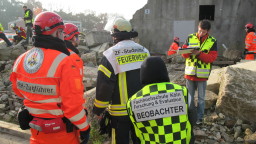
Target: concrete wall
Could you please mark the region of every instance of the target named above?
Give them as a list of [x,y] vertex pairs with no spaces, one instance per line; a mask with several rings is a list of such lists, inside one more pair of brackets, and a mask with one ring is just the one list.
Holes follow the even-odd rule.
[[[219,56],[223,53],[224,49],[221,44],[225,44],[229,49],[235,49],[244,50],[244,43],[245,33],[244,26],[247,22],[251,22],[256,24],[256,0],[148,0],[148,3],[142,8],[135,13],[131,22],[134,27],[134,29],[138,31],[139,35],[140,43],[149,49],[151,53],[164,54],[168,50],[169,46],[172,42],[175,33],[176,35],[180,33],[180,36],[183,43],[186,38],[181,34],[185,31],[174,29],[175,23],[180,22],[188,22],[195,21],[193,28],[196,33],[199,20],[199,5],[215,5],[214,20],[210,22],[212,23],[212,28],[210,34],[216,38],[218,43]],[[191,30],[191,25],[187,25],[184,29],[188,28]],[[188,32],[187,35],[191,33],[192,32]]]

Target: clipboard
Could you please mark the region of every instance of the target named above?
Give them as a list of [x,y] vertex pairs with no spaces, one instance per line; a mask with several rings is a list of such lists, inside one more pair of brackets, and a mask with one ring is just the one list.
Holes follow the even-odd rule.
[[177,54],[185,54],[190,53],[194,50],[198,50],[201,48],[199,47],[190,47],[186,48],[179,48],[177,52]]

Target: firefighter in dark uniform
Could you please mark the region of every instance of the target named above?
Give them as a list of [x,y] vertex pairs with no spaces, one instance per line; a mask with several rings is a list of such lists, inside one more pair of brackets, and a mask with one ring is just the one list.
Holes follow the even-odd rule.
[[189,99],[187,88],[170,82],[165,64],[160,57],[149,57],[144,61],[142,65],[140,74],[141,82],[145,86],[128,100],[127,105],[128,114],[134,126],[136,133],[136,135],[140,138],[141,144],[168,144],[166,143],[185,144],[194,143],[194,136],[192,136],[192,126],[196,121],[196,114],[194,106]]
[[127,114],[126,104],[128,99],[139,90],[143,87],[140,82],[140,67],[145,58],[146,58],[150,55],[148,50],[144,47],[138,44],[131,40],[139,34],[133,30],[129,21],[122,19],[116,19],[113,24],[111,28],[112,35],[115,45],[110,48],[103,53],[104,57],[102,59],[101,63],[98,68],[98,73],[96,91],[96,98],[94,102],[94,106],[93,111],[96,115],[100,116],[107,107],[107,109],[111,118],[111,127],[112,143],[121,144],[129,144],[130,133],[134,144],[136,140],[136,136],[131,122]]

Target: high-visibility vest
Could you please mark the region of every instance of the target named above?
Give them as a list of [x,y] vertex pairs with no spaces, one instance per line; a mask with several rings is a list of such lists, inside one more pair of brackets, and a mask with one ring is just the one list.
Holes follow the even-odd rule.
[[[126,105],[127,101],[131,95],[128,95],[127,76],[129,72],[133,70],[140,69],[142,63],[143,63],[144,59],[150,56],[149,52],[147,49],[131,40],[125,40],[118,43],[114,46],[110,48],[103,53],[110,63],[114,71],[115,75],[117,75],[118,82],[117,82],[119,93],[118,95],[113,95],[112,98],[111,102],[109,101],[102,101],[96,98],[94,104],[96,107],[100,108],[104,108],[108,107],[108,109],[109,113],[113,116],[127,116],[127,114]],[[99,65],[98,70],[102,72],[109,78],[110,78],[112,72],[103,65]],[[139,83],[137,79],[136,78],[135,83]]]
[[166,143],[189,144],[191,137],[191,125],[188,118],[188,105],[187,88],[179,85],[167,82],[157,83],[147,85],[142,89],[135,94],[128,100],[127,104],[127,108],[129,116],[134,126],[137,137],[140,138],[141,144],[147,144]]
[[[190,57],[186,59],[186,63],[185,72],[186,75],[195,75],[199,78],[208,78],[210,74],[211,67],[211,63],[205,63],[198,59],[197,59],[195,55],[191,55]],[[190,34],[189,36],[188,43],[190,47],[200,47],[200,51],[201,51],[208,54],[213,45],[216,41],[216,40],[214,37],[210,36],[201,44],[200,45],[200,41],[197,37],[196,34]]]
[[89,126],[84,109],[83,90],[83,86],[81,77],[77,68],[69,56],[56,50],[40,48],[33,48],[20,56],[15,62],[13,67],[13,71],[10,78],[13,84],[13,89],[16,94],[24,98],[24,104],[28,110],[30,114],[36,117],[45,118],[51,118],[66,117],[81,130],[86,130]]
[[[25,18],[29,18],[31,14],[30,13],[31,11],[30,10],[26,10],[24,17]],[[29,19],[25,19],[25,24],[32,23],[33,22],[33,18]]]
[[1,23],[0,24],[0,33],[3,33],[4,31],[4,29]]

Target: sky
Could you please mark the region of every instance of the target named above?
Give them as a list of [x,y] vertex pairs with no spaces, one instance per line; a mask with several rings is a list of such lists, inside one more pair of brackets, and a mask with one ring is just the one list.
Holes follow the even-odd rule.
[[[37,0],[35,1],[39,1],[42,3],[43,7],[50,11],[62,9],[66,12],[71,12],[76,13],[83,12],[87,10],[91,10],[96,12],[96,14],[103,13],[110,13],[114,14],[116,13],[122,16],[128,20],[130,20],[131,19],[133,14],[139,9],[143,7],[147,2],[147,0]],[[28,0],[19,0],[25,3]]]

